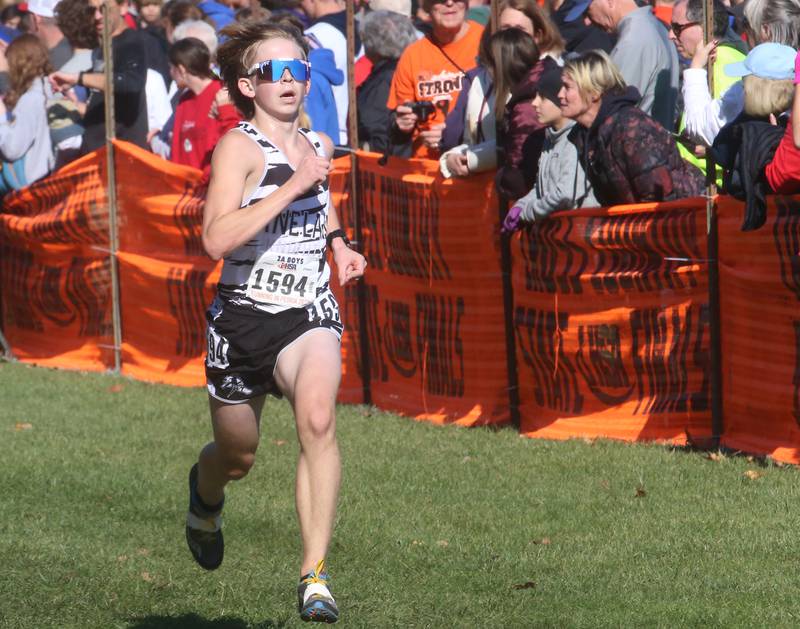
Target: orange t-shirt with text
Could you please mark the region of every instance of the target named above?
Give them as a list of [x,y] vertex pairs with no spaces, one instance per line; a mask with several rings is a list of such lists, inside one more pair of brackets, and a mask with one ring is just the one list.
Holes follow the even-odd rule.
[[427,122],[418,124],[414,132],[412,156],[418,158],[438,159],[438,151],[429,149],[422,144],[418,137],[419,131],[428,129],[435,125],[444,123],[447,113],[454,107],[461,89],[464,73],[475,67],[480,39],[484,28],[475,22],[467,22],[468,30],[460,39],[449,44],[439,47],[428,37],[424,37],[408,46],[399,59],[392,81],[387,106],[392,111],[398,106],[409,102],[427,100],[435,104],[435,113],[428,118]]

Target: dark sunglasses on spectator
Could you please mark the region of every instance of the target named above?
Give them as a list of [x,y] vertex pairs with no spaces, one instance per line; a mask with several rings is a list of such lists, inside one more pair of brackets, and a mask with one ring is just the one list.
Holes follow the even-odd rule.
[[671,29],[676,37],[680,37],[681,33],[688,28],[692,26],[698,25],[701,23],[694,21],[680,24],[673,22],[670,25]]
[[310,71],[310,63],[304,60],[298,59],[269,59],[253,65],[248,72],[248,76],[256,75],[259,80],[270,82],[277,82],[281,80],[287,68],[295,81],[304,82],[309,79]]

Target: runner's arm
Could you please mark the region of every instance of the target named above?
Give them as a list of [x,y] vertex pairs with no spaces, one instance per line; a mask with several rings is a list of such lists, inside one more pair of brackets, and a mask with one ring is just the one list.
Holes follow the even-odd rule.
[[[336,266],[340,286],[346,284],[349,280],[363,276],[367,264],[366,260],[362,254],[350,248],[342,238],[334,238],[330,244]],[[331,233],[338,229],[342,229],[337,213],[332,203],[329,209],[327,225],[327,233]]]
[[[349,248],[342,238],[334,238],[330,245],[336,266],[340,285],[344,285],[351,279],[362,276],[366,267],[366,261],[363,255],[356,251]],[[326,227],[326,233],[329,234],[342,228],[338,215],[333,203],[330,202]],[[325,153],[328,157],[333,155],[334,147],[332,140],[324,133],[319,132]]]

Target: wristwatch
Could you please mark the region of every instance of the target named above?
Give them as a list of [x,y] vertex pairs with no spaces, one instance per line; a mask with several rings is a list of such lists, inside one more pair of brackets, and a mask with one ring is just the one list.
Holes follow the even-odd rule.
[[326,244],[328,248],[331,248],[332,242],[335,238],[341,238],[344,242],[347,247],[350,248],[350,242],[344,230],[340,229],[337,229],[327,234],[326,239]]

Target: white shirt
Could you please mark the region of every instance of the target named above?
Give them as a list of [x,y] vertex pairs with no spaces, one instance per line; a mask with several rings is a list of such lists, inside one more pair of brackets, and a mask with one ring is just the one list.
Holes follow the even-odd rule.
[[744,93],[743,84],[740,80],[732,85],[717,99],[712,99],[708,87],[706,70],[687,68],[683,74],[683,85],[682,90],[684,102],[684,117],[686,134],[695,141],[710,146],[722,127],[731,122],[744,110]]

